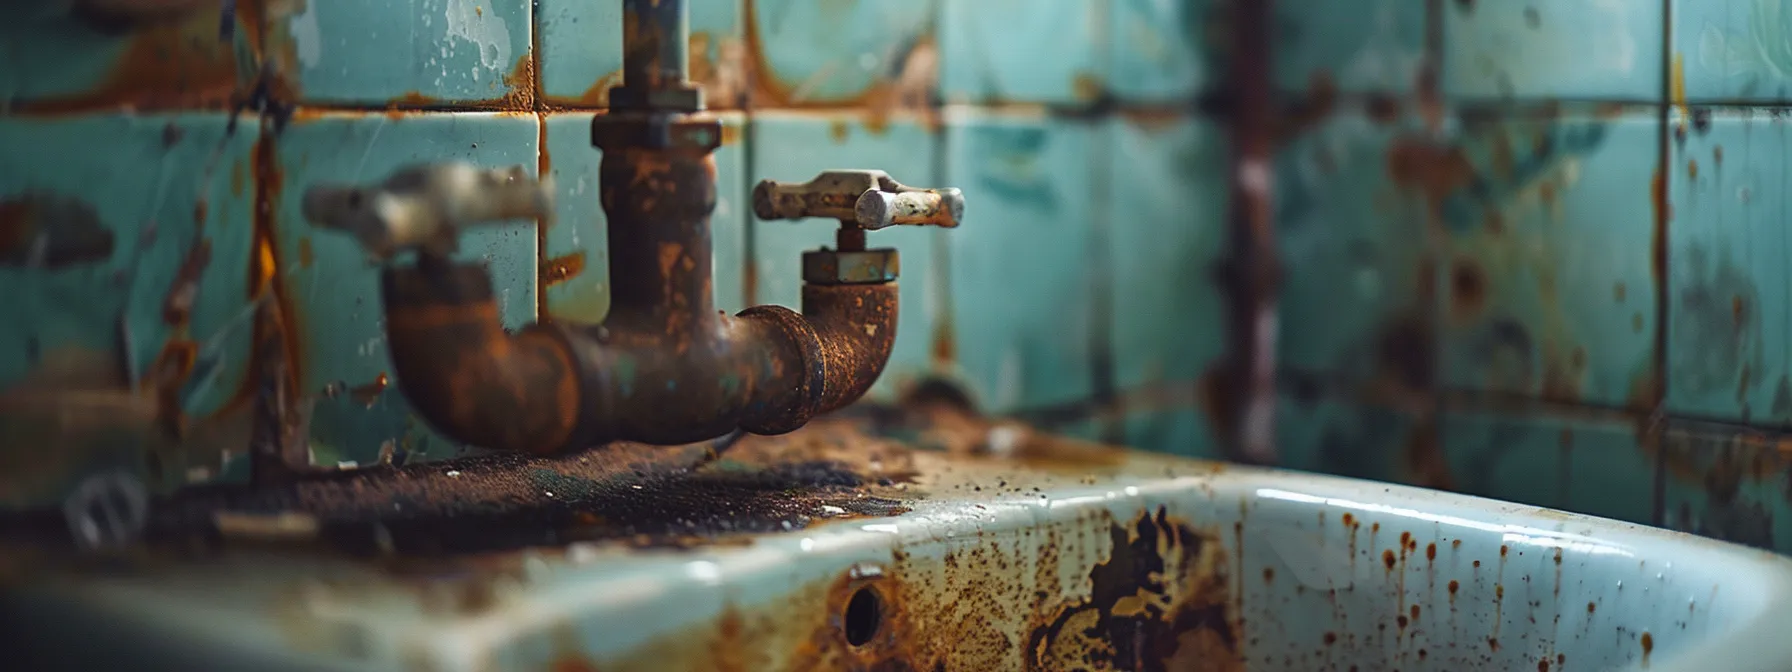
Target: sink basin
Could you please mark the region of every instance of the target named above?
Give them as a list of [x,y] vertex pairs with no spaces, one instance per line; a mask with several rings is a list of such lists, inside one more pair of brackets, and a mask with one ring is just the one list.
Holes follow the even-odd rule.
[[[536,487],[546,494],[520,505],[514,493],[490,496],[539,515],[494,517],[502,505],[472,502],[442,521],[411,513],[445,497],[365,495],[385,485],[342,485],[380,502],[375,550],[321,542],[344,527],[343,497],[295,496],[286,502],[331,502],[299,513],[307,542],[265,539],[176,556],[169,551],[78,562],[11,554],[14,580],[0,597],[17,648],[69,664],[276,669],[808,670],[813,669],[964,670],[1792,670],[1792,561],[1765,552],[1646,527],[1422,489],[1125,452],[1038,434],[1017,425],[960,417],[921,425],[856,416],[821,421],[785,437],[750,437],[713,465],[657,471],[636,463],[590,471],[587,457],[419,467],[407,479],[492,479],[474,493]],[[486,531],[551,521],[578,520],[552,536],[479,549],[450,543],[444,523]],[[709,519],[671,492],[726,492]],[[266,510],[240,499],[224,506],[251,515]],[[832,476],[799,475],[824,466]]]

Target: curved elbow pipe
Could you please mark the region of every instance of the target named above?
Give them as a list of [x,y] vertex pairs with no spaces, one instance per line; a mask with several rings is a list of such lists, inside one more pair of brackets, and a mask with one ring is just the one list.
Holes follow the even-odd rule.
[[816,415],[838,409],[861,397],[880,376],[894,345],[898,292],[896,283],[805,286],[802,315],[778,306],[757,306],[730,318],[712,314],[677,342],[669,343],[664,334],[623,319],[599,327],[534,324],[513,335],[501,327],[488,272],[478,264],[386,270],[384,278],[387,324],[397,383],[417,413],[445,436],[485,448],[548,454],[620,440],[666,445],[700,441],[741,429],[762,435],[794,431]]
[[501,325],[488,272],[480,266],[458,265],[442,267],[388,268],[382,276],[383,294],[396,383],[419,416],[440,432],[462,442],[494,449],[540,452],[567,444],[576,426],[579,376],[564,337],[553,327],[536,323],[513,335],[506,332]]

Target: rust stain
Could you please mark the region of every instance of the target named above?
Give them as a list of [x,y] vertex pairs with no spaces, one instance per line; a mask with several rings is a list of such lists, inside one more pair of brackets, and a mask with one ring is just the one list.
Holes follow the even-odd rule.
[[190,323],[193,311],[197,301],[201,277],[211,258],[211,243],[209,239],[202,238],[196,240],[179,267],[163,302],[163,318],[165,323],[179,330],[184,330]]
[[29,192],[0,201],[0,265],[14,266],[36,264],[52,269],[104,261],[112,256],[116,247],[116,233],[104,224],[93,207],[80,199],[52,193]]
[[741,39],[731,36],[718,36],[706,31],[690,31],[687,43],[689,58],[689,81],[702,88],[707,106],[713,110],[728,110],[744,108],[750,88],[747,74],[746,49]]
[[[862,111],[865,128],[870,133],[882,133],[892,118],[899,114],[914,114],[930,125],[938,125],[938,116],[931,99],[938,78],[939,58],[935,37],[930,33],[914,35],[905,52],[892,54],[898,65],[893,72],[879,74],[862,90],[851,96],[822,98],[805,96],[803,83],[792,84],[779,79],[767,56],[764,38],[760,30],[756,0],[744,0],[745,40],[738,58],[726,54],[722,60],[738,62],[741,75],[748,83],[745,99],[748,107],[772,109],[856,109]],[[1098,82],[1091,77],[1085,85]]]
[[1386,126],[1394,124],[1400,118],[1402,111],[1399,100],[1390,95],[1379,93],[1371,93],[1365,102],[1365,113],[1375,123]]
[[1071,88],[1074,98],[1079,101],[1090,102],[1098,100],[1104,96],[1106,91],[1106,85],[1101,78],[1094,74],[1085,72],[1079,72],[1072,76]]
[[848,125],[845,121],[836,119],[830,122],[829,127],[829,135],[833,142],[839,144],[843,144],[849,139],[850,133],[850,129]]
[[937,321],[934,326],[931,341],[931,355],[933,364],[937,366],[949,365],[956,360],[956,347],[955,332],[951,320],[943,318]]
[[543,93],[543,100],[560,108],[608,108],[608,94],[610,89],[622,83],[623,75],[620,68],[602,76],[580,95],[576,97],[554,96]]
[[583,250],[556,257],[545,262],[540,271],[540,284],[544,287],[551,287],[576,277],[584,272],[586,264],[586,254]]
[[497,102],[499,106],[507,110],[522,111],[533,111],[537,108],[538,92],[537,66],[535,56],[538,50],[532,48],[520,55],[510,72],[503,77],[502,82],[507,91]]
[[1390,144],[1386,159],[1388,174],[1397,186],[1416,190],[1428,199],[1433,223],[1441,223],[1443,206],[1450,196],[1473,182],[1475,175],[1474,167],[1460,148],[1440,144],[1421,136],[1402,136]]
[[1678,133],[1684,134],[1686,119],[1691,117],[1686,90],[1683,53],[1675,53],[1672,58],[1670,73],[1670,103],[1680,108],[1681,114]]
[[388,101],[385,107],[385,113],[388,119],[399,119],[437,103],[436,99],[413,90]]
[[1137,129],[1147,133],[1155,133],[1171,131],[1187,120],[1186,114],[1172,109],[1127,109],[1114,112]]
[[1488,289],[1485,273],[1474,259],[1466,257],[1458,257],[1451,266],[1450,284],[1451,300],[1451,315],[1458,322],[1465,321],[1478,316],[1486,306]]
[[[181,109],[217,109],[230,107],[239,95],[237,59],[233,45],[219,38],[224,6],[220,4],[180,21],[147,25],[135,31],[105,76],[95,85],[75,94],[15,104],[14,112],[24,114],[62,114],[128,107],[139,111]],[[238,6],[254,3],[239,0]],[[236,18],[239,29],[243,18]]]
[[1090,570],[1090,597],[1062,604],[1027,637],[1025,653],[1028,670],[1057,670],[1087,665],[1109,669],[1169,670],[1174,669],[1243,670],[1241,624],[1231,609],[1234,602],[1227,564],[1229,555],[1215,533],[1206,533],[1169,519],[1161,507],[1154,516],[1141,516],[1133,526],[1111,525],[1112,548],[1109,559]]
[[315,253],[312,242],[309,236],[303,236],[298,239],[297,250],[298,261],[301,268],[308,269],[313,266],[315,259]]
[[365,384],[357,386],[350,390],[351,397],[366,407],[372,407],[388,387],[390,383],[389,377],[385,372],[381,372],[371,381]]
[[1690,179],[1698,179],[1699,169],[1696,159],[1689,159],[1687,163],[1687,173]]
[[[286,400],[300,400],[302,387],[301,344],[295,310],[283,282],[282,262],[277,247],[277,213],[283,190],[284,176],[276,154],[274,130],[264,125],[251,153],[254,172],[255,200],[252,222],[251,255],[247,283],[250,300],[270,300],[268,309],[259,311],[252,327],[254,352],[268,349],[263,344],[278,341],[280,355],[285,361],[284,391]],[[271,374],[265,357],[251,357],[249,372],[231,405],[248,403],[257,397],[259,387]]]

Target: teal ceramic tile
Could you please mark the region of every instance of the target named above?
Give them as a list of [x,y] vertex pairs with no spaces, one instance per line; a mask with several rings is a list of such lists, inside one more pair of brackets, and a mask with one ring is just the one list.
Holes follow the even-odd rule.
[[1712,115],[1697,109],[1690,119],[1670,120],[1676,129],[1667,174],[1672,217],[1668,227],[1669,304],[1667,403],[1671,412],[1709,418],[1778,425],[1792,424],[1792,310],[1784,305],[1792,289],[1792,272],[1785,262],[1792,253],[1792,238],[1785,225],[1789,202],[1784,192],[1792,182],[1787,153],[1792,152],[1792,132],[1780,115],[1756,112]]
[[592,113],[555,113],[545,115],[542,152],[543,160],[555,182],[555,219],[542,236],[540,285],[542,308],[547,315],[557,320],[587,323],[599,323],[607,314],[610,299],[607,236],[607,219],[601,207],[598,174],[602,153],[591,145]]
[[1105,79],[1110,91],[1122,101],[1180,102],[1190,100],[1206,87],[1213,85],[1224,73],[1216,57],[1218,48],[1208,37],[1218,24],[1211,0],[1190,0],[1179,2],[1162,2],[1158,0],[1106,0],[1109,14],[1107,46],[1111,50]]
[[[607,105],[609,87],[620,83],[622,62],[622,2],[618,0],[535,0],[535,13],[540,53],[537,65],[543,97],[558,105],[599,107]],[[713,109],[740,108],[748,89],[748,51],[746,47],[743,0],[687,0],[689,33],[689,78],[704,89],[708,106]]]
[[1229,152],[1223,128],[1211,122],[1192,118],[1171,120],[1119,118],[1108,123],[1107,180],[1112,197],[1108,202],[1108,261],[1113,279],[1109,300],[1116,387],[1123,390],[1166,382],[1194,383],[1222,355],[1225,320],[1214,271],[1225,243],[1225,213],[1227,209]]
[[69,10],[70,3],[16,2],[0,6],[0,44],[4,44],[8,66],[0,70],[0,97],[11,109],[165,109],[227,106],[235,96],[249,91],[257,70],[244,19],[233,11],[226,17],[223,12],[231,3],[211,3],[187,16],[147,26],[126,29],[90,22]]
[[1792,552],[1792,467],[1787,461],[1788,438],[1746,428],[1676,420],[1664,435],[1662,451],[1664,479],[1663,526],[1674,529],[1785,553]]
[[[1416,480],[1407,466],[1409,452],[1432,450],[1435,445],[1434,427],[1422,414],[1339,399],[1284,391],[1277,400],[1276,436],[1279,453],[1278,467],[1387,482],[1412,482]],[[1434,461],[1429,452],[1421,452],[1421,457]]]
[[[915,119],[870,123],[856,113],[754,113],[749,134],[753,149],[751,180],[770,179],[789,182],[806,182],[825,169],[881,169],[906,185],[922,187],[957,186],[941,184],[936,168],[937,135]],[[898,331],[890,362],[870,394],[887,398],[926,375],[943,291],[935,266],[935,235],[954,239],[978,227],[998,224],[968,187],[965,221],[958,229],[942,230],[918,227],[897,227],[868,233],[869,246],[898,248],[901,264]],[[801,302],[801,255],[805,251],[834,246],[838,223],[832,220],[808,219],[752,222],[753,251],[748,276],[754,303],[783,305],[798,310]]]
[[941,87],[947,102],[964,103],[983,102],[1084,103],[1099,99],[1106,87],[1102,79],[1111,50],[1106,46],[1105,5],[1099,0],[943,0],[941,31]]
[[1277,88],[1287,91],[1305,91],[1314,87],[1316,80],[1324,80],[1344,91],[1405,92],[1413,90],[1425,60],[1425,34],[1427,3],[1410,0],[1279,0],[1276,4],[1276,41],[1273,63]]
[[[598,174],[602,153],[590,144],[592,113],[554,113],[545,116],[544,164],[549,165],[556,187],[556,220],[544,234],[541,282],[545,312],[554,319],[597,324],[606,316],[610,298],[606,216],[601,207]],[[712,220],[714,291],[718,309],[734,314],[745,307],[743,285],[747,218],[751,216],[743,143],[745,114],[724,113],[724,145],[715,152],[718,197]]]
[[[747,116],[743,113],[719,113],[724,124],[723,143],[714,153],[717,169],[717,203],[712,215],[712,263],[714,294],[718,309],[733,314],[749,306],[747,292],[748,241],[752,230],[751,188],[760,177],[750,173],[747,161]],[[924,259],[919,259],[915,268],[924,270],[927,266]],[[912,259],[914,254],[904,249],[904,262]]]
[[1212,431],[1207,415],[1201,409],[1185,407],[1132,410],[1125,414],[1121,424],[1120,437],[1124,446],[1135,449],[1203,459],[1221,459],[1218,440]]
[[1431,299],[1434,283],[1427,246],[1429,211],[1421,186],[1426,168],[1405,166],[1406,156],[1434,154],[1443,144],[1409,123],[1382,123],[1356,113],[1339,113],[1292,140],[1276,157],[1276,209],[1283,264],[1279,366],[1361,385],[1386,384],[1401,390],[1429,390],[1436,384]]
[[1663,6],[1659,1],[1603,0],[1580,2],[1540,2],[1536,0],[1479,0],[1472,2],[1444,2],[1443,7],[1443,91],[1453,98],[1607,100],[1646,102],[1662,100],[1662,67],[1666,38]]
[[507,102],[516,107],[528,107],[533,95],[531,59],[532,21],[530,0],[413,0],[406,2],[311,2],[275,3],[269,8],[270,33],[268,58],[281,80],[301,101],[366,104]]
[[754,55],[766,70],[756,73],[755,108],[864,105],[876,108],[922,109],[931,103],[939,73],[940,56],[935,45],[934,18],[940,0],[889,2],[885,0],[841,0],[820,3],[807,0],[756,0],[751,3]]
[[957,358],[983,408],[1000,411],[1086,399],[1093,391],[1093,334],[1108,325],[1095,323],[1094,302],[1099,284],[1091,280],[1100,267],[1097,216],[1102,206],[1093,183],[1100,156],[1097,152],[1098,125],[1073,120],[955,110],[947,122],[946,181],[965,191],[967,220],[960,228],[944,233],[948,241],[951,315]]
[[1671,58],[1686,98],[1693,101],[1711,100],[1760,102],[1785,101],[1792,97],[1792,53],[1784,48],[1787,36],[1792,33],[1792,8],[1778,0],[1671,0],[1673,21]]
[[[239,401],[252,393],[247,383],[254,308],[248,288],[254,193],[250,157],[257,138],[256,123],[247,117],[235,125],[225,113],[194,113],[177,115],[92,115],[52,119],[6,118],[0,124],[0,210],[6,234],[0,237],[0,332],[0,395],[28,390],[32,398],[47,400],[63,395],[114,410],[97,425],[53,438],[35,437],[12,425],[6,436],[40,451],[51,440],[63,456],[56,466],[72,469],[101,466],[72,464],[80,457],[119,447],[98,445],[118,432],[142,438],[145,448],[172,440],[157,419],[156,392],[170,389],[186,419],[190,444],[184,450],[163,452],[160,474],[148,474],[152,488],[217,474],[223,452],[241,455],[247,446],[248,420]],[[191,367],[165,366],[182,360],[178,353],[191,352]]]
[[1441,427],[1441,438],[1454,491],[1496,499],[1645,524],[1652,523],[1656,456],[1638,432],[1647,424],[1631,420],[1560,417],[1537,411],[1514,411],[1506,412],[1446,411]]
[[[276,142],[282,182],[276,222],[282,281],[295,311],[302,361],[301,386],[316,399],[311,424],[311,448],[314,463],[327,466],[350,462],[365,465],[378,459],[386,442],[404,459],[453,457],[459,447],[427,430],[398,392],[383,327],[379,272],[352,237],[339,232],[315,229],[300,213],[301,198],[308,185],[326,182],[377,182],[400,167],[417,163],[458,160],[494,167],[522,165],[535,174],[537,162],[538,117],[497,113],[411,114],[345,114],[303,119],[286,128]],[[536,314],[537,228],[531,221],[471,230],[461,237],[461,259],[485,261],[491,269],[499,307],[505,326],[515,329],[533,320]]]
[[1659,125],[1655,110],[1641,109],[1619,113],[1490,112],[1465,118],[1445,170],[1459,169],[1439,210],[1448,248],[1440,283],[1445,384],[1453,388],[1492,391],[1608,407],[1650,403],[1656,383],[1654,236],[1655,208],[1650,195],[1659,155]]

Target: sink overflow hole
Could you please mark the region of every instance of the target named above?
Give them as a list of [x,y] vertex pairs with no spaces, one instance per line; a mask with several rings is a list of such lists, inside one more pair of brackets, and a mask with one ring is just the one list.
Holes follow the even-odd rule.
[[849,644],[856,647],[865,645],[876,636],[881,626],[882,616],[882,605],[876,590],[869,586],[859,588],[853,593],[846,607],[844,618],[844,626],[845,636]]

